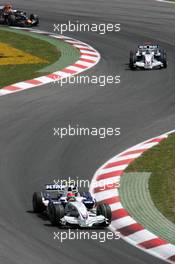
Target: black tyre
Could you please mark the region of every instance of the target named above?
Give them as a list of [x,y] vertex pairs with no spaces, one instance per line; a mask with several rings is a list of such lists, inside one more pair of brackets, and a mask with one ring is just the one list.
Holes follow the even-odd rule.
[[16,19],[15,15],[11,14],[9,14],[7,21],[8,26],[15,26],[16,20]]
[[163,64],[164,68],[167,68],[167,55],[165,50],[161,50],[160,53],[161,51],[160,60]]
[[48,213],[50,221],[52,224],[52,225],[56,226],[54,225],[60,225],[60,219],[64,217],[65,213],[65,212],[64,208],[62,204],[54,204],[51,202],[50,204],[49,202],[48,209]]
[[37,26],[39,23],[39,19],[37,15],[33,14],[30,15],[30,20],[35,21],[35,24],[33,25]]
[[108,224],[104,223],[103,222],[102,226],[107,226],[111,223],[112,217],[112,212],[110,206],[106,204],[98,204],[97,207],[97,215],[102,215],[106,218],[108,219]]
[[33,195],[33,202],[32,200],[33,204],[33,211],[36,213],[42,213],[46,209],[42,201],[42,196],[41,192],[35,192]]
[[135,69],[134,63],[135,64],[137,59],[135,53],[136,52],[130,51],[130,55],[129,64],[130,69],[133,69],[131,70]]
[[93,208],[95,203],[92,196],[90,192],[84,192],[80,195],[88,200],[86,201],[88,202],[84,201],[84,203],[87,209],[89,209],[89,210]]

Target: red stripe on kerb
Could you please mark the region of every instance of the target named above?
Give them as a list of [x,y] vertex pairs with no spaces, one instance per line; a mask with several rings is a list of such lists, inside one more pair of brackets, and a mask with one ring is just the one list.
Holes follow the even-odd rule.
[[82,61],[91,63],[95,63],[95,61],[93,60],[82,58],[79,59]]
[[133,234],[139,231],[144,230],[144,226],[143,228],[140,224],[136,223],[119,229],[116,231],[118,231],[124,236],[128,236]]
[[112,212],[112,220],[120,219],[121,218],[125,217],[129,215],[127,211],[124,209],[119,209],[117,210]]
[[154,238],[156,239],[152,239],[139,244],[137,245],[140,246],[146,249],[150,249],[156,247],[167,244],[168,242],[159,238]]
[[72,66],[74,66],[78,67],[82,69],[86,69],[87,67],[87,66],[80,64],[76,63]]
[[80,53],[82,57],[83,55],[93,57],[98,57],[98,54],[97,56],[94,52],[94,54],[84,53],[85,52],[82,53],[80,49]]
[[121,176],[124,171],[122,170],[118,171],[116,171],[102,174],[96,177],[98,178],[96,179],[97,181],[110,178],[117,176]]
[[50,74],[45,77],[47,77],[52,79],[57,80],[61,77],[60,76],[55,74]]
[[120,202],[120,197],[116,196],[111,198],[105,199],[99,202],[100,203],[108,204],[108,205]]
[[118,185],[117,183],[110,184],[109,182],[109,184],[105,183],[103,187],[103,185],[99,187],[97,187],[94,189],[94,193],[102,192],[105,191],[110,190],[117,189]]
[[89,48],[80,48],[80,50],[90,51],[95,53],[95,51]]
[[109,168],[119,166],[128,164],[128,165],[135,160],[134,158],[132,159],[128,159],[120,161],[112,162],[113,163],[109,163],[103,168]]
[[24,82],[27,83],[34,85],[42,84],[42,82],[37,80],[28,80]]
[[60,70],[63,72],[73,74],[77,73],[77,71],[65,68],[66,69]]
[[158,143],[166,139],[166,137],[164,138],[156,138],[146,142],[144,144],[153,143],[156,142],[154,143],[158,142]]
[[131,154],[143,153],[149,149],[142,148],[144,149],[134,150],[133,150],[126,152],[120,156],[130,155]]
[[23,89],[18,87],[12,86],[8,86],[3,88],[5,90],[12,91],[16,91],[21,90]]

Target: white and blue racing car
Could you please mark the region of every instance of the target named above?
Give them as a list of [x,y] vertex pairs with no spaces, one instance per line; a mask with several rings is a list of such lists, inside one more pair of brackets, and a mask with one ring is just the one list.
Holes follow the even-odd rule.
[[148,69],[146,70],[156,69],[167,68],[167,55],[165,50],[164,49],[160,49],[159,45],[152,45],[148,44],[150,45],[139,45],[137,50],[135,51],[130,51],[130,55],[129,64],[130,69],[134,70],[135,69]]
[[52,225],[63,226],[71,226],[88,227],[99,226],[106,227],[110,225],[112,217],[111,209],[109,205],[105,204],[97,204],[96,201],[89,192],[85,192],[80,194],[77,187],[73,185],[66,186],[54,185],[50,184],[45,186],[44,190],[40,192],[35,192],[33,195],[33,211],[36,213],[46,213]]

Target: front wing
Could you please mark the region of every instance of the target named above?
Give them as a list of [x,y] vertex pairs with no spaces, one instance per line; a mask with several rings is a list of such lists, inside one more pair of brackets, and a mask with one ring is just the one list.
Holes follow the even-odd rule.
[[137,62],[133,65],[137,68],[150,69],[160,68],[163,68],[163,63],[159,61],[155,60],[153,63],[149,64],[150,65],[143,63],[145,62]]
[[99,225],[103,223],[108,223],[108,221],[104,216],[100,215],[98,216],[90,216],[86,219],[80,219],[78,216],[78,218],[71,216],[64,216],[61,220],[61,224],[66,225],[70,224],[71,225],[77,225],[81,227],[92,227],[94,225]]

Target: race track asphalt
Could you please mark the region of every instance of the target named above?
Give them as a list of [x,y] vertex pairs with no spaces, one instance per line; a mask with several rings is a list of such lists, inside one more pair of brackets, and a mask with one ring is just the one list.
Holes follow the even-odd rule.
[[[165,262],[146,254],[121,240],[102,243],[94,240],[78,241],[67,240],[63,243],[53,239],[53,233],[60,230],[51,226],[47,220],[39,218],[31,212],[31,198],[34,191],[39,190],[44,184],[60,177],[64,178],[68,176],[90,180],[98,167],[111,157],[128,147],[169,130],[174,129],[175,125],[175,73],[175,36],[174,32],[175,24],[175,5],[168,5],[150,0],[110,0],[106,1],[100,0],[88,1],[82,0],[66,1],[54,0],[42,0],[28,1],[17,0],[12,2],[18,7],[38,13],[41,19],[40,29],[53,31],[53,23],[65,23],[69,20],[74,21],[78,19],[82,22],[91,23],[121,23],[121,32],[102,35],[90,32],[70,33],[65,34],[79,39],[90,44],[101,53],[102,58],[98,66],[85,73],[89,75],[121,75],[121,84],[102,87],[91,85],[66,85],[62,88],[52,84],[7,96],[0,97],[0,223],[0,263],[7,264],[31,263],[44,264],[68,263],[101,264],[160,264]],[[131,72],[127,67],[129,51],[141,42],[153,40],[164,47],[168,53],[169,65],[167,70],[153,71],[139,71]],[[66,137],[63,141],[53,136],[53,127],[66,127],[70,124],[88,127],[121,127],[121,137],[109,137],[105,139],[98,139],[94,137]]]

